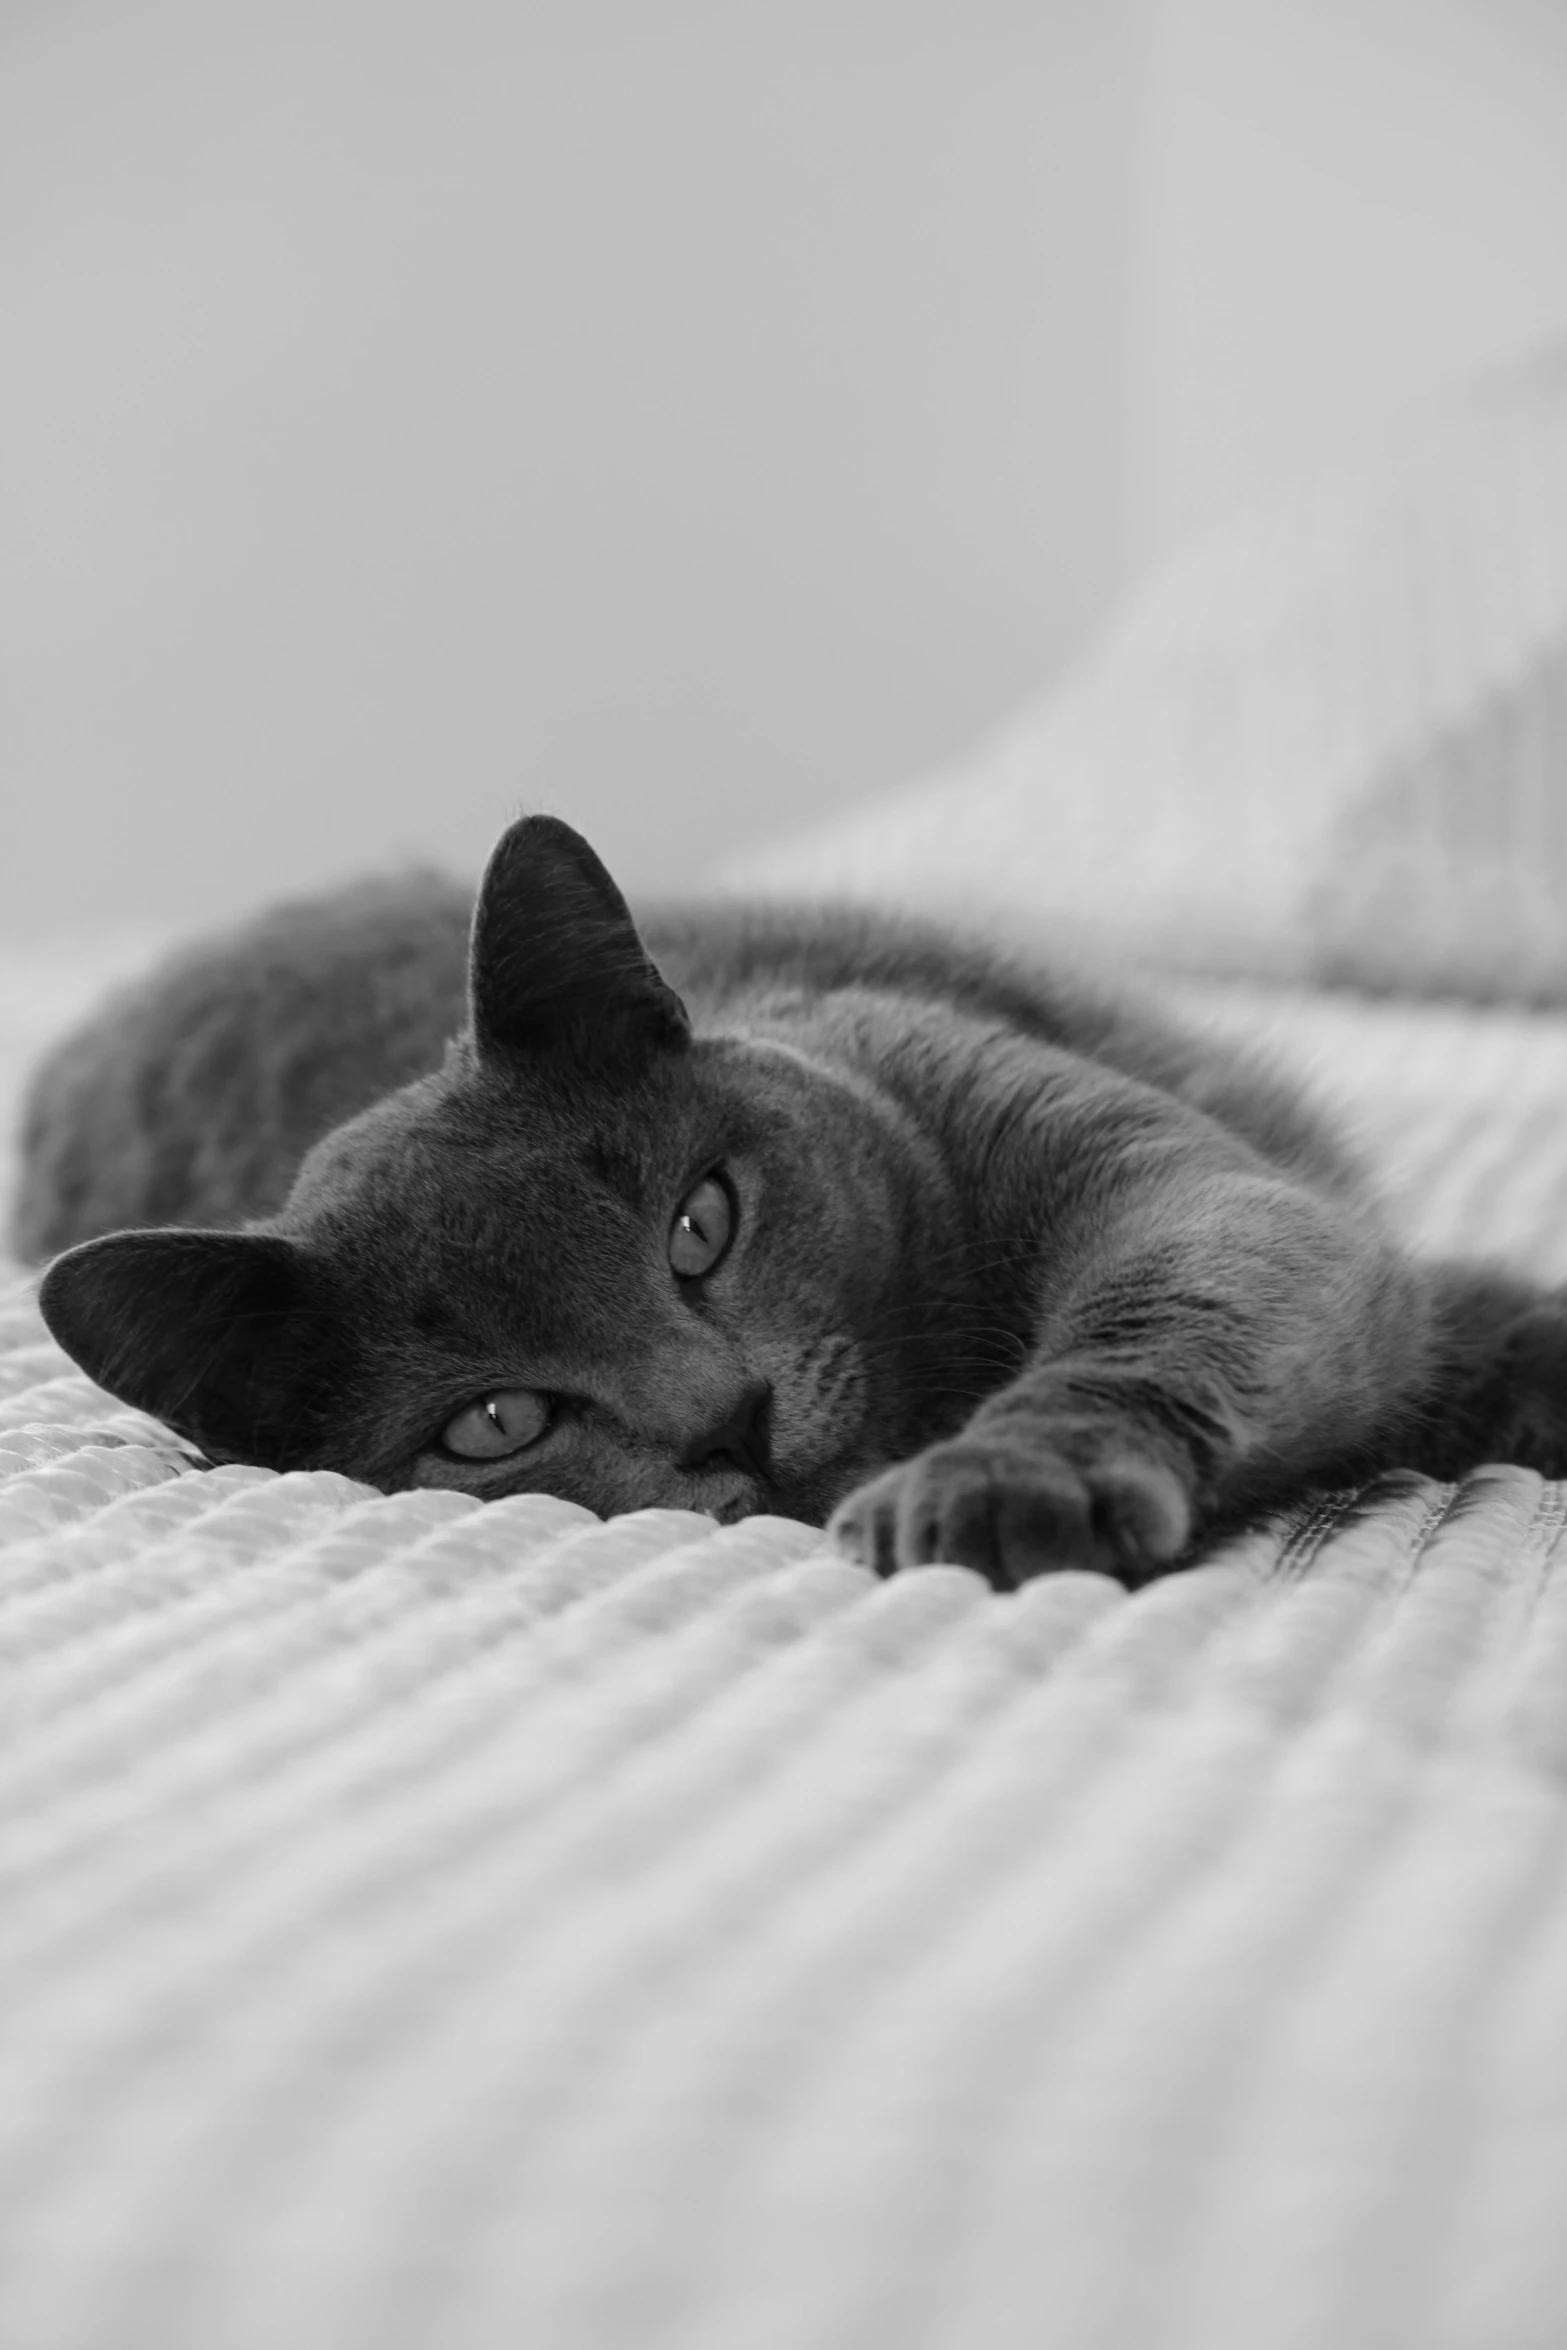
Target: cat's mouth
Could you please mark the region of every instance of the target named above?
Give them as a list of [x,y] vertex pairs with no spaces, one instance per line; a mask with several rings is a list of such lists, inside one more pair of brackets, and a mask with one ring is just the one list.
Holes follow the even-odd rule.
[[885,1462],[878,1456],[869,1462],[859,1454],[818,1473],[774,1478],[748,1477],[720,1499],[705,1498],[698,1506],[727,1526],[756,1514],[775,1513],[812,1525],[823,1526],[839,1500]]
[[710,1479],[710,1489],[694,1505],[724,1524],[730,1525],[757,1514],[779,1512],[790,1514],[788,1499],[771,1479],[761,1474],[741,1472],[737,1467]]
[[757,1514],[776,1513],[818,1526],[824,1525],[837,1503],[867,1478],[890,1464],[892,1456],[861,1438],[821,1460],[788,1455],[775,1462],[768,1440],[769,1430],[756,1429],[752,1448],[743,1453],[733,1441],[726,1447],[727,1459],[712,1461],[703,1476],[708,1489],[694,1505],[727,1526]]
[[704,1498],[700,1506],[727,1525],[769,1508],[775,1487],[770,1437],[772,1387],[765,1381],[754,1381],[742,1391],[722,1426],[712,1431],[704,1442],[700,1473],[721,1480],[730,1490]]
[[732,1496],[711,1509],[710,1513],[720,1524],[727,1525],[736,1523],[761,1511],[765,1505],[760,1495],[753,1493],[740,1493]]

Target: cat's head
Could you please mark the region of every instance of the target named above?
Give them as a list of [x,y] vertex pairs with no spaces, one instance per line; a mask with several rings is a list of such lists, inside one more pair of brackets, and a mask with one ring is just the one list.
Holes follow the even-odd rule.
[[439,1072],[395,1093],[315,1146],[281,1212],[243,1232],[145,1231],[114,1234],[69,1251],[47,1270],[40,1298],[50,1329],[96,1382],[186,1434],[209,1458],[339,1470],[387,1488],[443,1484],[484,1496],[543,1490],[609,1513],[650,1505],[703,1508],[728,1519],[766,1508],[815,1519],[904,1442],[887,1358],[908,1199],[899,1141],[873,1099],[752,1024],[700,1035],[645,950],[622,898],[589,846],[559,820],[533,816],[511,827],[490,861],[475,912],[469,971],[470,1019]]

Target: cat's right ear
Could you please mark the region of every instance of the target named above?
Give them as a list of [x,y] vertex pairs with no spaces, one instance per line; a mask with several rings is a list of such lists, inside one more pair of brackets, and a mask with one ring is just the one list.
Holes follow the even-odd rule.
[[474,1040],[481,1057],[556,1050],[581,1061],[685,1045],[691,1033],[685,1007],[651,960],[620,892],[589,844],[561,819],[535,814],[512,825],[492,853],[479,893],[471,942],[469,983]]
[[116,1397],[168,1424],[210,1457],[287,1467],[308,1452],[317,1412],[340,1373],[338,1325],[314,1289],[303,1251],[279,1236],[169,1229],[114,1233],[70,1249],[50,1265],[40,1286],[39,1303],[50,1332],[89,1377]]

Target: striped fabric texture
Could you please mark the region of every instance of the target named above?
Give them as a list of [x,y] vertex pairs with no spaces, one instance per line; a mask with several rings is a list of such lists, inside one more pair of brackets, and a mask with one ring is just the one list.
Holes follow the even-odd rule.
[[[24,1285],[0,1309],[0,2344],[7,2350],[1182,2350],[1561,2350],[1567,2329],[1567,1490],[1501,1467],[1451,1489],[1400,1476],[1253,1531],[1140,1595],[1072,1573],[1004,1598],[947,1567],[878,1583],[797,1524],[650,1513],[605,1524],[562,1502],[374,1494],[340,1477],[199,1468],[170,1436],[92,1390],[51,1347]],[[1202,1015],[1267,1029],[1348,1104],[1415,1233],[1567,1272],[1567,1024],[1249,996],[1208,1001]]]

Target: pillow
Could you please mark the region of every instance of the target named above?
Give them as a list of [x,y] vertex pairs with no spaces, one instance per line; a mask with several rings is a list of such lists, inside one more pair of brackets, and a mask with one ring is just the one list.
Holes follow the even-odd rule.
[[1071,933],[1168,969],[1495,1000],[1567,1002],[1567,345],[1507,378],[1472,388],[1422,418],[1375,465],[1275,497],[1156,577],[1058,691],[954,770],[864,804],[752,855],[726,879],[765,894],[820,891],[972,919],[1035,944]]

